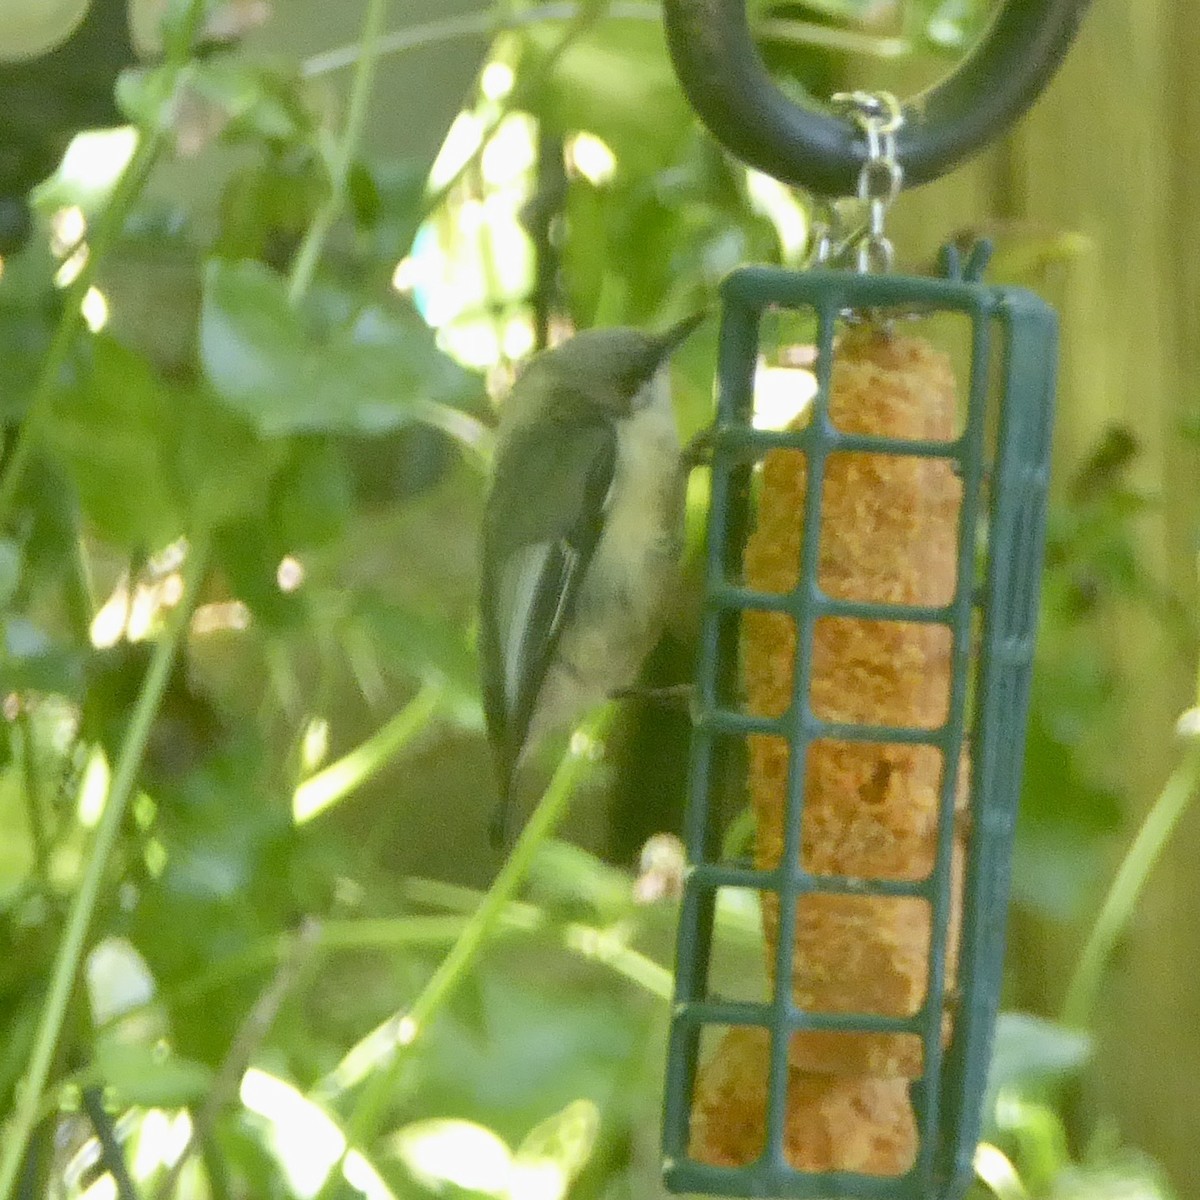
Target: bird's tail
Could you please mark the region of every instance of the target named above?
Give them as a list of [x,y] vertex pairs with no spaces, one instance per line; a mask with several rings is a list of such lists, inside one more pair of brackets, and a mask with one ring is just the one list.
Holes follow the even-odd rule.
[[496,755],[496,775],[499,795],[489,826],[489,839],[493,849],[499,850],[506,847],[510,840],[511,832],[510,826],[512,817],[517,764],[513,757],[506,755]]

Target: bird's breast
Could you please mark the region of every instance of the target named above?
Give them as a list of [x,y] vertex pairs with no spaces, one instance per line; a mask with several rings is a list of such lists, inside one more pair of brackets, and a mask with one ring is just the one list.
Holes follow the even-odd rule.
[[618,425],[617,463],[606,507],[604,529],[580,592],[576,628],[590,630],[594,639],[607,643],[614,659],[639,660],[658,636],[665,599],[676,579],[682,542],[684,486],[679,439],[670,408],[653,406],[636,413]]
[[665,391],[662,402],[647,406],[618,424],[615,474],[605,508],[604,529],[583,580],[572,619],[564,631],[557,656],[544,685],[536,725],[568,724],[589,708],[636,681],[642,662],[661,632],[667,600],[676,584],[683,534],[685,482],[680,443]]

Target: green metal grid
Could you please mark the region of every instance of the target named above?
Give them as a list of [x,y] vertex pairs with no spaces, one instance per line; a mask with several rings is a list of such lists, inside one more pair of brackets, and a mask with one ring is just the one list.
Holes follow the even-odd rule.
[[[1000,987],[1014,820],[1019,793],[1042,557],[1057,334],[1054,311],[1027,291],[963,280],[949,257],[950,279],[922,279],[821,270],[801,274],[766,267],[739,269],[724,284],[706,586],[685,838],[690,864],[682,902],[664,1117],[665,1179],[670,1190],[723,1195],[949,1200],[966,1190],[978,1135]],[[901,606],[829,598],[816,585],[824,462],[842,450],[949,458],[962,478],[955,596],[946,606]],[[923,1075],[909,1084],[919,1137],[918,1160],[904,1176],[798,1172],[782,1158],[789,1034],[799,1030],[910,1033],[923,1039]],[[943,759],[938,842],[932,874],[920,882],[812,876],[799,866],[807,746],[817,738],[936,746]],[[828,389],[836,322],[846,312],[956,312],[970,319],[972,359],[966,417],[961,434],[951,441],[920,441],[844,433],[828,416]],[[932,934],[924,1005],[912,1018],[797,1010],[791,995],[797,897],[808,892],[921,897],[932,905]],[[948,625],[952,638],[949,716],[942,728],[898,728],[829,722],[816,718],[808,701],[813,623],[828,615]],[[764,1027],[771,1032],[765,1146],[759,1160],[742,1168],[717,1167],[687,1159],[689,1123],[702,1029],[707,1025]],[[780,735],[789,743],[788,800],[780,865],[770,872],[718,861],[719,832],[710,816],[715,783],[729,767],[728,740],[750,734]],[[762,593],[730,582],[731,567],[739,566],[749,526],[751,462],[776,447],[803,450],[807,457],[806,528],[797,587],[786,595]],[[707,996],[715,898],[721,886],[774,891],[780,898],[774,997],[763,1005]],[[817,394],[805,429],[772,433],[752,428],[753,390],[762,312],[769,307],[812,309],[818,317]],[[740,617],[747,609],[786,611],[797,624],[791,709],[778,719],[734,711]],[[945,1050],[940,1037],[949,922],[954,809],[961,746],[970,737],[969,826],[954,1035]],[[1001,351],[998,398],[990,374],[994,348]],[[969,730],[967,696],[973,678],[975,689]],[[986,535],[980,545],[982,505],[987,502]]]

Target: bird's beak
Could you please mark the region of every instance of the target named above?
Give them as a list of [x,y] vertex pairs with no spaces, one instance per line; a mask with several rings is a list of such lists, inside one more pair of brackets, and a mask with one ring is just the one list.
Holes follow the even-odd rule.
[[659,336],[663,359],[667,358],[708,317],[709,309],[701,309],[678,322]]

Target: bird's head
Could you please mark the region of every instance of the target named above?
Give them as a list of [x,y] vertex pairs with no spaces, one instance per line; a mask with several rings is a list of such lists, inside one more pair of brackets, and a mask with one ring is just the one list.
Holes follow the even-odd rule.
[[647,405],[652,397],[653,381],[679,344],[700,324],[707,314],[701,310],[659,334],[646,333],[631,327],[600,328],[583,331],[532,359],[520,376],[507,403],[540,407],[548,403],[577,406],[619,420]]

